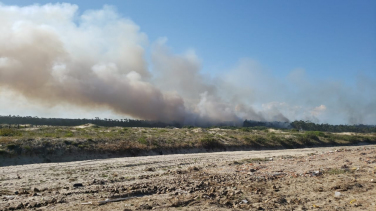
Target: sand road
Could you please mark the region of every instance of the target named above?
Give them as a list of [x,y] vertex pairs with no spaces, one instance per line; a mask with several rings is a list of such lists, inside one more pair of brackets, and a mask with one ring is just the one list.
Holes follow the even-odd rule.
[[[376,145],[359,146],[315,148],[279,150],[243,151],[169,155],[119,158],[59,163],[47,163],[0,167],[0,210],[30,209],[43,210],[161,210],[229,210],[303,210],[310,209],[333,210],[375,210],[376,192],[375,188],[376,174]],[[97,205],[103,201],[116,199],[120,201]],[[336,198],[336,192],[342,194]],[[90,202],[92,205],[81,204]]]

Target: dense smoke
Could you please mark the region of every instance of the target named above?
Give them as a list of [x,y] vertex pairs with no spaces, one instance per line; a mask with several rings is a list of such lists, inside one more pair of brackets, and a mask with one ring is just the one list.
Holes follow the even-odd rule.
[[[22,95],[32,102],[45,106],[68,104],[75,105],[87,109],[102,108],[109,109],[121,116],[168,122],[173,121],[193,125],[211,125],[223,122],[239,125],[245,119],[260,121],[286,121],[298,119],[306,119],[317,122],[322,121],[331,122],[331,117],[336,116],[335,121],[350,123],[375,123],[376,115],[375,83],[371,79],[359,78],[358,88],[350,88],[339,82],[321,82],[320,86],[309,82],[301,83],[304,78],[304,70],[294,70],[287,79],[276,79],[256,61],[247,59],[241,60],[237,66],[223,75],[215,77],[207,77],[202,74],[200,61],[192,50],[178,56],[172,53],[166,45],[166,39],[161,39],[150,45],[146,34],[140,32],[140,28],[133,22],[120,16],[112,7],[106,6],[99,10],[86,11],[80,15],[77,5],[61,4],[36,5],[25,7],[0,5],[0,90],[8,90]],[[144,58],[147,50],[151,51],[152,58],[149,62]],[[153,67],[152,71],[148,69],[149,65]]]

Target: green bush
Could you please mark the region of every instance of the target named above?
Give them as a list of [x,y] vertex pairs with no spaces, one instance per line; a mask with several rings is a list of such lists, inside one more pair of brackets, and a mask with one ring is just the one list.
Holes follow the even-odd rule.
[[218,140],[211,136],[207,136],[209,137],[205,137],[200,140],[200,145],[206,149],[212,149],[219,148],[223,148],[223,144]]
[[304,135],[299,135],[297,139],[300,142],[304,145],[310,146],[313,145],[312,140],[319,140],[317,136],[310,134],[306,135],[308,134],[302,134]]
[[270,135],[269,139],[274,142],[277,143],[281,143],[282,141],[281,137],[277,136],[273,134],[271,135]]
[[63,136],[66,137],[73,137],[74,136],[73,132],[68,132]]
[[243,127],[242,126],[241,131],[246,132],[250,132],[253,130],[249,127]]
[[264,137],[262,136],[256,136],[254,137],[254,141],[255,141],[261,144],[266,144],[268,140]]
[[53,133],[46,133],[45,132],[44,137],[56,137],[57,135]]
[[344,139],[349,142],[353,144],[355,144],[359,142],[360,142],[359,137],[351,135],[347,136],[344,136]]
[[257,130],[261,131],[265,130],[264,131],[268,130],[268,128],[264,126],[256,126],[254,127],[242,127],[241,130],[245,132],[252,132],[252,130]]
[[269,129],[268,127],[262,126],[256,126],[251,128],[254,130],[264,130],[265,131]]
[[257,135],[250,135],[252,136],[247,136],[243,137],[244,141],[249,144],[254,146],[258,146],[256,147],[271,145],[271,140],[270,140],[263,136]]
[[1,130],[0,128],[0,136],[21,136],[21,132],[15,129],[2,128]]
[[321,137],[326,137],[325,133],[324,133],[320,131],[306,131],[305,134],[307,135]]
[[281,142],[280,142],[282,146],[289,148],[294,148],[298,146],[299,144],[295,142],[296,141],[292,138],[285,138],[281,139]]
[[146,137],[140,137],[138,140],[139,143],[142,144],[147,145],[148,143],[146,139]]
[[315,132],[310,131],[306,131],[308,132],[305,132],[302,136],[307,139],[316,141],[320,141],[319,137],[317,136]]
[[31,151],[31,146],[25,146],[23,147],[25,151]]

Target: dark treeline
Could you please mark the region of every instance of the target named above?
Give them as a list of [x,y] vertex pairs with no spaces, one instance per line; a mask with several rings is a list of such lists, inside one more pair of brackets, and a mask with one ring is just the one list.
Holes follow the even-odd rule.
[[376,132],[376,126],[372,125],[338,125],[322,124],[318,124],[307,121],[295,121],[290,123],[286,122],[261,122],[249,120],[245,120],[243,124],[243,127],[256,127],[277,128],[281,128],[301,130],[307,131],[311,131],[334,132],[350,132],[365,133]]
[[16,125],[23,124],[35,125],[36,126],[42,125],[61,126],[76,126],[91,123],[100,126],[104,126],[111,127],[115,126],[128,127],[181,127],[180,123],[171,123],[169,124],[161,122],[143,120],[127,119],[101,119],[97,117],[93,119],[76,119],[54,118],[45,118],[26,116],[25,117],[19,116],[14,116],[8,115],[10,116],[0,116],[0,124]]
[[[76,126],[91,123],[100,126],[112,127],[116,126],[125,127],[176,127],[179,128],[183,126],[178,123],[168,123],[153,121],[129,119],[106,119],[108,118],[101,119],[97,117],[90,119],[76,119],[54,118],[44,118],[28,116],[0,116],[0,124],[4,124],[16,126],[17,125],[25,125],[25,124],[37,126],[43,125],[60,126]],[[318,124],[307,121],[281,122],[264,122],[249,120],[245,120],[243,123],[243,127],[272,128],[294,129],[298,130],[332,132],[352,132],[363,133],[376,132],[376,126],[366,125],[340,125]],[[234,129],[238,127],[235,126],[216,125],[224,128],[230,127]]]
[[291,127],[300,130],[313,131],[334,132],[350,132],[365,133],[376,132],[376,126],[374,125],[365,125],[361,124],[357,125],[339,125],[321,124],[317,124],[307,121],[295,121],[290,123]]
[[249,120],[245,120],[243,123],[243,127],[259,127],[276,128],[288,128],[286,129],[292,128],[292,127],[289,122],[280,122],[276,121],[272,122],[265,122]]

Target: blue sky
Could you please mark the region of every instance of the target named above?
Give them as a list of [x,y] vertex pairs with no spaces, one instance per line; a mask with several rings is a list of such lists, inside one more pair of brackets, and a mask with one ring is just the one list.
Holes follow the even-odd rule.
[[[65,7],[57,3],[62,1],[0,0],[3,5],[16,5],[17,9],[13,10],[5,6],[0,8],[9,18],[0,19],[4,23],[0,28],[9,37],[15,37],[17,47],[35,33],[27,26],[28,19],[37,32],[47,25],[56,35],[53,39],[62,43],[61,49],[71,55],[71,60],[64,61],[60,66],[52,66],[65,55],[54,55],[55,49],[48,43],[31,40],[35,44],[49,49],[52,61],[23,60],[32,56],[23,50],[13,56],[15,47],[0,49],[0,84],[1,115],[11,113],[29,115],[75,117],[91,117],[101,114],[112,117],[119,115],[137,118],[161,118],[155,116],[154,104],[140,112],[135,105],[126,105],[130,98],[140,105],[160,94],[164,100],[155,104],[166,110],[171,120],[178,116],[190,121],[203,121],[207,119],[213,122],[251,118],[270,121],[304,119],[325,123],[376,124],[376,57],[376,1],[366,0],[358,1],[336,0],[326,1],[322,0],[310,1],[293,0],[283,1],[255,1],[251,0],[223,1],[177,1],[173,0],[145,1],[92,1],[86,0],[65,2],[78,5],[77,21],[83,21],[81,14],[85,13],[96,20],[96,12],[106,14],[98,19],[104,23],[88,22],[86,27],[78,22],[71,24],[71,11],[77,12],[74,6]],[[31,87],[18,86],[24,82],[14,77],[14,82],[1,78],[9,76],[10,70],[28,73],[28,68],[18,70],[13,60],[26,67],[39,65],[50,77],[37,84],[27,84]],[[49,86],[64,81],[65,78],[74,78],[83,90],[75,90],[66,94],[67,83],[63,82],[59,88]],[[140,88],[129,89],[130,84],[144,82],[153,92],[139,92]],[[99,98],[94,91],[99,82],[105,90]],[[120,85],[106,79],[110,77],[121,78],[126,78]],[[34,4],[41,5],[30,9],[30,15],[20,8]],[[8,100],[15,97],[16,92],[25,100]],[[44,96],[38,96],[39,91],[52,90]],[[101,27],[113,30],[114,35],[105,32]],[[45,10],[58,11],[56,15],[51,15]],[[16,28],[26,31],[18,36]],[[48,3],[55,3],[51,8],[43,7]],[[86,79],[95,72],[97,78]],[[167,38],[167,43],[160,43],[161,38]],[[108,98],[108,93],[116,93],[113,98]],[[58,95],[54,101],[50,99],[50,95]],[[74,112],[70,106],[77,107],[79,112]],[[170,92],[176,92],[181,102]],[[152,77],[148,78],[146,72],[150,71]],[[40,80],[35,73],[34,77],[36,82]],[[113,6],[109,11],[104,5]],[[96,51],[107,48],[108,52]],[[112,19],[113,14],[121,16]],[[135,96],[149,96],[142,99]],[[118,90],[128,90],[124,94]],[[81,103],[81,98],[89,101]],[[31,48],[26,45],[21,49]],[[12,106],[16,101],[19,106]],[[117,73],[119,68],[123,75]],[[69,19],[58,19],[64,16]]]
[[[131,19],[141,27],[141,31],[146,33],[151,43],[160,37],[168,37],[168,45],[178,54],[188,49],[194,49],[202,62],[204,72],[212,74],[230,69],[240,58],[251,58],[259,62],[277,77],[286,77],[291,70],[298,68],[304,68],[308,76],[317,79],[341,80],[351,84],[354,77],[361,73],[371,77],[376,77],[376,1],[365,0],[361,1],[321,1],[248,1],[244,0],[234,1],[176,1],[172,0],[148,1],[96,1],[82,0],[80,1],[65,1],[78,5],[81,12],[90,9],[100,9],[106,4],[115,6],[120,14]],[[21,6],[30,5],[32,1],[26,0],[1,0],[4,4]],[[62,1],[33,1],[38,4]]]

